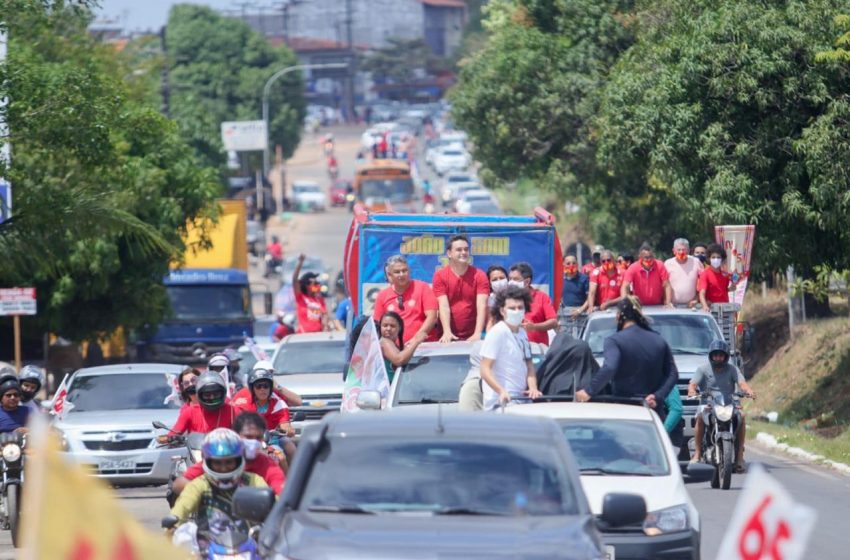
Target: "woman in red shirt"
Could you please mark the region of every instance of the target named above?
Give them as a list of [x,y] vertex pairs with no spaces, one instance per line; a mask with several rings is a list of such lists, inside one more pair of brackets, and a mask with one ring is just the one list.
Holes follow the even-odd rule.
[[703,270],[698,279],[698,289],[700,301],[704,311],[710,311],[711,303],[729,303],[729,290],[735,288],[738,279],[722,269],[723,263],[726,259],[727,255],[723,247],[717,244],[710,244],[707,250],[710,265]]
[[298,256],[298,262],[293,274],[292,282],[295,298],[298,323],[297,333],[321,332],[328,329],[328,317],[325,299],[321,294],[321,286],[317,280],[318,276],[314,273],[310,272],[300,275],[303,264],[306,257],[303,253]]

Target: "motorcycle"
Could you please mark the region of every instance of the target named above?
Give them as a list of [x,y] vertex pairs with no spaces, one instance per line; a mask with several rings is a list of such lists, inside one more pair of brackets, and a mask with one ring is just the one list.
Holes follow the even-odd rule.
[[0,524],[11,531],[12,541],[15,547],[19,546],[20,509],[21,505],[22,487],[24,476],[24,452],[26,441],[26,435],[16,432],[0,433],[0,450],[2,454],[2,499],[0,503]]
[[264,260],[265,268],[264,277],[268,278],[274,275],[280,276],[282,272],[282,261],[273,257],[270,252],[266,252],[264,256]]
[[[158,448],[178,449],[184,452],[171,456],[172,466],[167,486],[166,499],[170,508],[174,506],[177,496],[173,491],[174,481],[183,475],[189,467],[202,461],[202,447],[205,434],[193,432],[185,436],[184,435],[170,436],[166,443],[157,444]],[[167,426],[160,422],[153,422],[153,427],[159,429],[168,430]]]
[[[233,559],[238,560],[261,560],[255,538],[259,533],[259,526],[251,528],[246,521],[232,518],[219,510],[215,510],[207,523],[208,528],[200,531],[195,522],[187,522],[176,529],[173,534],[172,541],[175,545],[191,549],[195,556],[207,560]],[[172,530],[178,524],[178,517],[170,515],[163,518],[161,524],[163,529]]]
[[737,431],[741,421],[740,404],[740,398],[747,396],[742,393],[737,392],[733,394],[732,403],[726,404],[723,394],[717,391],[700,393],[700,397],[705,406],[707,418],[703,439],[703,461],[715,467],[715,474],[711,482],[711,487],[729,490],[731,483],[731,479],[734,469]]

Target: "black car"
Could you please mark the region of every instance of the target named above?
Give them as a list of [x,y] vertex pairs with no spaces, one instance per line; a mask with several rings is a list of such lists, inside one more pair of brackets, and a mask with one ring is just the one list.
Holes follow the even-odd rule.
[[602,559],[605,555],[596,524],[619,526],[637,522],[645,517],[645,500],[632,494],[606,495],[605,510],[598,520],[592,515],[581,487],[576,464],[557,424],[549,419],[496,414],[448,412],[434,408],[423,410],[332,414],[304,432],[283,492],[276,505],[268,491],[240,488],[234,501],[238,516],[265,523],[258,540],[264,558],[370,558],[483,558]]

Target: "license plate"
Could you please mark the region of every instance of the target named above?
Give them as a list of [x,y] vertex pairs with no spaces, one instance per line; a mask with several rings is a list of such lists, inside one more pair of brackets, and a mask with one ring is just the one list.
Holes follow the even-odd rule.
[[605,556],[606,560],[615,560],[615,548],[614,546],[606,545],[604,548]]
[[135,459],[124,459],[126,460],[101,461],[98,468],[102,471],[106,471],[127,470],[134,469],[136,463]]

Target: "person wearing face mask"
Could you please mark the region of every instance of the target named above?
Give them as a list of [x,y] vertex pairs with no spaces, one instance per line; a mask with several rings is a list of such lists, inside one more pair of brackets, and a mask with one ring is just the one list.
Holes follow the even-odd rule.
[[589,276],[593,270],[598,269],[601,265],[601,255],[605,248],[601,245],[596,245],[593,250],[591,257],[591,261],[584,264],[581,270],[581,273]]
[[704,265],[698,259],[689,255],[689,243],[687,239],[679,238],[674,241],[673,248],[674,257],[666,260],[664,264],[669,276],[669,281],[672,291],[672,302],[676,305],[686,305],[691,309],[698,304],[697,282]]
[[578,316],[588,308],[589,276],[579,271],[576,255],[569,254],[564,257],[563,263],[564,271],[562,297],[561,307],[568,310],[573,319]]
[[604,342],[603,353],[604,362],[601,368],[593,378],[589,388],[576,392],[577,402],[585,402],[600,394],[610,382],[613,395],[623,397],[640,397],[664,419],[666,415],[666,409],[663,405],[670,391],[675,389],[678,377],[678,373],[670,347],[661,335],[652,330],[646,317],[642,314],[640,302],[633,296],[627,296],[619,304],[616,318],[617,332],[606,338]]
[[422,331],[417,332],[405,345],[403,341],[405,327],[401,316],[393,311],[385,311],[382,316],[377,326],[380,333],[380,343],[382,354],[384,358],[389,382],[392,383],[396,368],[403,366],[410,360],[419,344],[425,341],[428,336]]
[[321,332],[329,328],[327,309],[325,300],[321,293],[321,286],[318,281],[318,276],[314,273],[310,272],[300,275],[306,255],[300,253],[293,275],[292,282],[295,298],[298,322],[297,333]]
[[692,256],[696,258],[706,267],[707,261],[707,244],[700,242],[696,242],[692,247]]
[[511,266],[509,276],[509,283],[527,290],[531,297],[531,304],[527,311],[522,325],[527,333],[528,341],[549,346],[548,330],[558,328],[557,314],[554,309],[548,295],[532,286],[533,270],[528,262],[520,262]]
[[439,322],[442,332],[440,342],[446,343],[458,340],[476,341],[481,339],[487,320],[487,301],[491,290],[485,272],[471,265],[470,242],[465,235],[459,234],[450,237],[447,243],[447,251],[448,265],[438,270],[433,276],[432,287],[438,302]]
[[723,264],[727,256],[725,250],[719,244],[713,244],[708,247],[709,262],[710,266],[705,268],[699,278],[698,287],[700,303],[704,311],[710,311],[711,303],[729,303],[729,290],[735,288],[735,283],[732,276],[723,269]]
[[508,403],[513,397],[524,395],[534,399],[543,396],[538,389],[535,371],[532,361],[531,346],[522,323],[531,304],[531,297],[527,290],[510,284],[505,290],[498,291],[491,312],[495,320],[494,325],[485,338],[480,351],[480,369],[485,411]]
[[634,258],[632,254],[628,253],[621,253],[617,259],[617,268],[625,273],[625,272],[634,262]]
[[617,304],[622,300],[621,291],[624,275],[624,271],[616,267],[612,251],[604,250],[601,255],[601,266],[593,271],[590,278],[590,290],[588,294],[586,306],[591,314],[597,309],[604,310]]
[[[696,371],[688,386],[688,395],[692,398],[696,397],[699,392],[719,392],[723,395],[725,403],[731,403],[734,393],[739,390],[754,399],[755,394],[738,368],[729,362],[730,355],[728,346],[724,340],[713,340],[709,347],[709,364],[702,365]],[[691,462],[700,462],[702,458],[702,448],[703,436],[707,422],[705,411],[705,405],[701,405],[696,415],[695,436],[694,435],[695,453]],[[741,473],[745,471],[744,454],[744,445],[746,432],[743,411],[740,409],[740,425],[736,434],[736,462],[735,472]]]
[[390,285],[379,292],[375,300],[373,315],[374,321],[379,322],[387,311],[392,311],[403,319],[403,344],[407,343],[415,337],[434,341],[438,339],[437,332],[434,328],[437,322],[438,308],[437,300],[430,286],[422,281],[411,279],[408,261],[403,255],[395,255],[386,260],[384,270]]
[[669,274],[663,263],[659,260],[655,259],[653,249],[646,243],[641,246],[639,253],[639,260],[630,266],[626,271],[621,289],[621,298],[632,294],[639,299],[641,305],[646,306],[663,304],[672,308],[672,290],[669,280]]
[[509,285],[508,276],[508,271],[500,265],[491,265],[486,272],[488,280],[490,284],[490,293],[488,297],[487,304],[488,316],[486,324],[486,331],[490,330],[494,323],[489,311],[495,301],[495,292],[504,289]]

